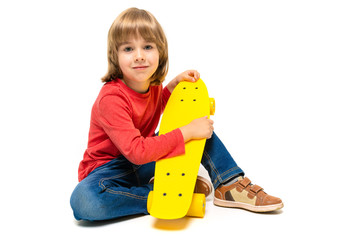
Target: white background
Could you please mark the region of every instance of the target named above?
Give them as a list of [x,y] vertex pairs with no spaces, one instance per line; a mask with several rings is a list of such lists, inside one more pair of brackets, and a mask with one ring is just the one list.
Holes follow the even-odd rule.
[[[191,237],[198,233],[205,237],[249,239],[304,239],[335,237],[346,239],[358,239],[359,191],[358,163],[360,159],[360,83],[360,5],[358,1],[321,1],[317,0],[289,1],[129,1],[0,1],[0,73],[1,199],[0,210],[2,239],[38,238],[57,239],[99,239],[142,238],[173,239]],[[197,68],[208,87],[210,95],[216,99],[215,129],[232,155],[253,182],[265,188],[268,193],[282,198],[285,208],[274,214],[257,214],[241,210],[214,207],[209,197],[205,219],[186,219],[170,222],[157,221],[149,216],[132,217],[96,224],[74,221],[69,203],[70,194],[77,183],[77,168],[86,147],[91,107],[102,85],[100,79],[107,70],[106,49],[107,31],[119,12],[133,6],[146,9],[153,13],[165,30],[169,43],[170,67],[167,82],[184,70]]]

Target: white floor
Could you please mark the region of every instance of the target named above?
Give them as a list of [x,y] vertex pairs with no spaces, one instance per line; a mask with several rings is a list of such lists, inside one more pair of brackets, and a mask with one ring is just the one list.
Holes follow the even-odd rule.
[[[337,179],[332,177],[323,182],[309,180],[297,181],[289,177],[284,184],[269,186],[278,180],[271,180],[267,182],[269,192],[282,198],[285,204],[284,208],[276,212],[259,214],[239,209],[222,208],[214,206],[212,202],[213,196],[208,197],[205,217],[201,219],[197,218],[185,218],[177,220],[159,220],[149,216],[136,216],[96,223],[77,221],[73,218],[69,203],[69,195],[72,190],[66,181],[63,186],[58,182],[53,182],[55,189],[50,189],[51,183],[30,188],[25,182],[11,187],[16,190],[16,199],[6,199],[2,207],[4,224],[0,234],[7,237],[1,239],[22,239],[26,238],[47,239],[110,239],[128,237],[135,239],[147,238],[152,239],[178,239],[191,238],[200,233],[202,237],[221,238],[227,238],[234,237],[248,239],[263,239],[268,237],[275,239],[359,239],[358,220],[359,213],[356,200],[350,202],[354,204],[345,204],[344,200],[350,200],[351,196],[356,196],[355,189],[351,187],[338,188]],[[32,190],[40,194],[28,195]],[[345,197],[348,192],[350,197]],[[350,189],[354,191],[351,195]],[[26,189],[22,189],[25,185]]]
[[[1,218],[0,239],[117,239],[124,238],[141,239],[182,239],[196,235],[221,239],[360,239],[358,218],[360,214],[359,200],[360,120],[360,32],[360,3],[356,1],[332,1],[320,0],[288,1],[284,0],[266,1],[164,1],[122,0],[96,2],[90,1],[1,1],[0,6],[0,30],[1,34],[0,55],[0,148],[0,180],[1,184],[0,213]],[[69,203],[70,195],[77,183],[77,168],[86,147],[91,107],[101,87],[100,79],[107,69],[106,54],[106,36],[111,23],[120,12],[131,6],[147,9],[154,14],[162,25],[168,37],[170,62],[168,81],[184,70],[196,68],[209,88],[209,94],[216,99],[215,130],[236,161],[253,183],[260,185],[268,193],[282,198],[285,207],[277,213],[257,214],[242,210],[215,207],[209,197],[205,217],[201,219],[187,218],[175,221],[159,221],[149,216],[139,216],[98,223],[78,222],[74,220]]]

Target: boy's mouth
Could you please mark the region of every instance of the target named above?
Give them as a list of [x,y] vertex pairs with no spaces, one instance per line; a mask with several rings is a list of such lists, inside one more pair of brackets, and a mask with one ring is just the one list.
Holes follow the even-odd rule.
[[142,70],[147,68],[149,66],[136,66],[134,67],[133,68],[133,69],[138,70]]

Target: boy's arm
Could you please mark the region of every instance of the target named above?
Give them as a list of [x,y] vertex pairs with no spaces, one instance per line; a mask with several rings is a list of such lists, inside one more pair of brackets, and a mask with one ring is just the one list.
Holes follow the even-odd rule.
[[176,86],[182,81],[186,81],[195,82],[200,78],[200,73],[195,70],[189,70],[182,73],[177,76],[172,80],[169,82],[167,86],[166,86],[170,93],[172,93]]
[[163,113],[166,105],[171,95],[171,93],[167,87],[165,87],[162,92],[161,113]]
[[211,138],[212,134],[214,130],[213,123],[214,123],[210,118],[209,120],[206,116],[204,117],[193,120],[191,123],[180,128],[180,130],[182,133],[184,139],[184,143],[192,139],[201,139],[205,138],[207,139]]
[[127,106],[126,99],[115,95],[108,95],[101,100],[99,104],[99,119],[102,127],[110,139],[109,139],[116,147],[128,160],[137,165],[145,164],[159,159],[173,157],[184,153],[185,149],[183,136],[181,131],[177,129],[161,136],[149,137],[143,137],[139,129],[136,128],[132,120],[132,114]]
[[[191,123],[180,128],[182,134],[185,142],[186,142],[192,139],[198,139],[207,138],[207,139],[211,138],[214,129],[213,125],[213,121],[209,119],[206,116],[201,118],[193,120]],[[180,74],[172,80],[169,83],[166,87],[170,94],[164,102],[163,109],[164,109],[168,99],[175,88],[181,81],[185,81],[196,82],[200,77],[200,73],[195,70],[189,70]],[[164,95],[168,94],[164,88],[163,96]]]

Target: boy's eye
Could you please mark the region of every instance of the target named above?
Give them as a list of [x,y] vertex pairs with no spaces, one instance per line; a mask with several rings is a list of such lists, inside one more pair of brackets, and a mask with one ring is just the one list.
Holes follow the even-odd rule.
[[124,50],[125,52],[129,52],[133,50],[132,49],[131,47],[125,47]]
[[144,49],[146,50],[150,50],[153,49],[153,46],[149,45],[146,45]]

